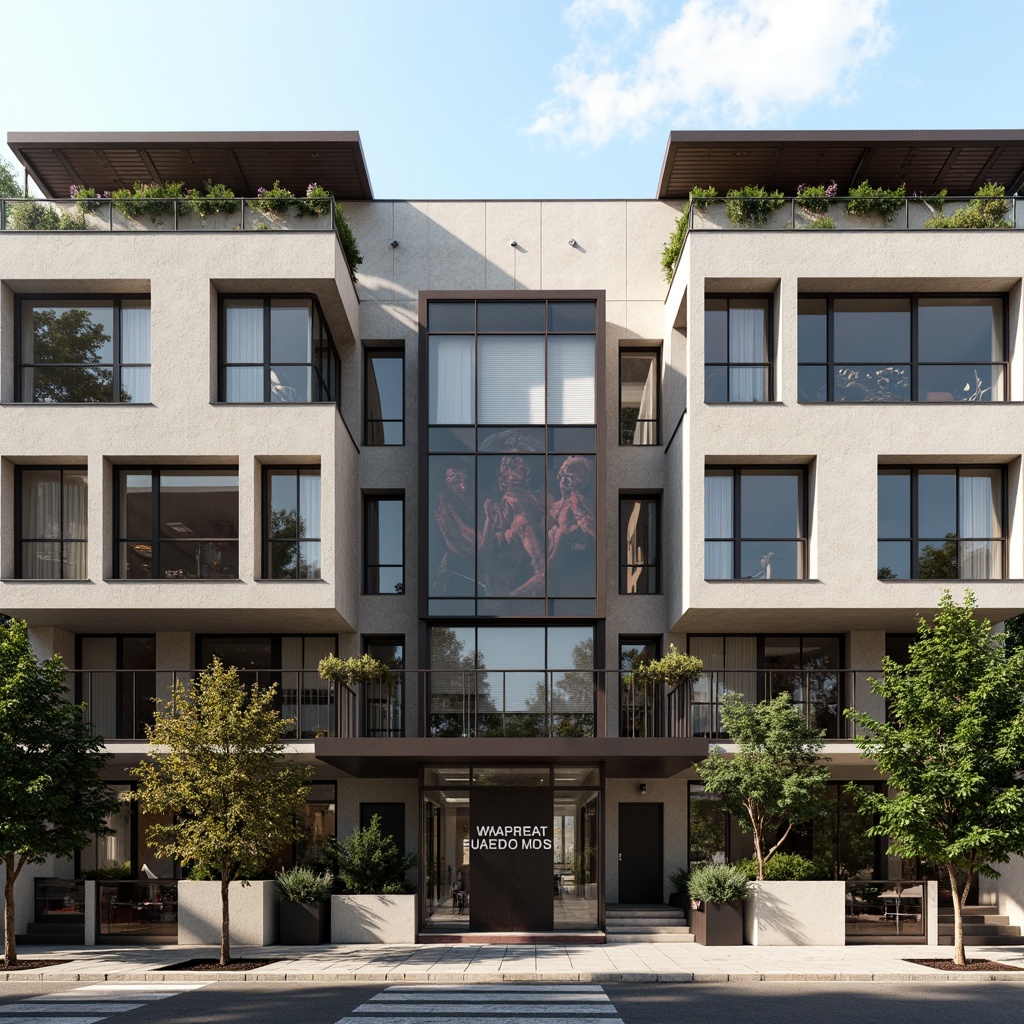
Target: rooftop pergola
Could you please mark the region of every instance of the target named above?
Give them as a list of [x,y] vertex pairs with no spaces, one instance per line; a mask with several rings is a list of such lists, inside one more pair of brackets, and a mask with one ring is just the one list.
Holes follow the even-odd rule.
[[269,188],[276,180],[297,195],[304,195],[308,184],[314,181],[340,199],[373,199],[372,191],[358,132],[260,132],[238,133],[205,132],[185,133],[156,132],[82,133],[8,133],[8,145],[47,199],[67,199],[72,185],[94,188],[98,193],[131,187],[136,182],[182,181],[189,188],[201,189],[206,180],[227,185],[240,197],[253,197],[260,186]]
[[727,190],[753,184],[795,196],[798,185],[838,183],[841,194],[866,179],[875,187],[894,188],[904,183],[908,193],[934,194],[945,187],[951,196],[971,196],[981,184],[991,181],[1004,185],[1008,195],[1018,192],[1024,182],[1024,130],[976,131],[677,131],[670,134],[657,191],[658,199],[687,199],[691,188],[714,186],[722,196]]

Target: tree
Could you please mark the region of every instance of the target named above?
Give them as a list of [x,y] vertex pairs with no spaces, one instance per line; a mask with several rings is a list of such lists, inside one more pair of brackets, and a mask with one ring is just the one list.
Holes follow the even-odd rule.
[[21,185],[18,180],[14,166],[0,156],[0,198],[22,198],[25,194]]
[[[788,693],[758,704],[748,704],[739,693],[724,695],[720,703],[722,722],[728,735],[738,746],[733,756],[726,756],[721,749],[712,749],[710,756],[696,766],[706,791],[721,796],[723,808],[735,816],[741,828],[753,833],[759,880],[764,880],[764,865],[781,847],[795,825],[814,820],[822,813],[830,771],[819,755],[823,744],[821,731],[808,728],[800,711],[793,707]],[[771,835],[779,835],[770,847]]]
[[992,634],[989,620],[975,620],[976,601],[969,590],[959,607],[946,590],[931,626],[920,617],[917,642],[910,647],[906,666],[885,657],[883,678],[870,680],[872,691],[885,699],[888,714],[884,724],[863,713],[850,715],[869,732],[856,740],[864,756],[875,759],[890,788],[889,794],[857,790],[860,805],[879,817],[870,834],[889,837],[888,855],[923,859],[948,875],[953,896],[956,964],[964,964],[963,908],[975,876],[999,877],[993,865],[1007,862],[1012,854],[1024,855],[1024,650],[1006,656],[1003,638]]
[[29,642],[26,622],[10,619],[0,623],[0,852],[5,868],[4,907],[4,968],[17,963],[14,884],[27,863],[44,863],[48,856],[69,857],[96,835],[111,834],[105,819],[117,810],[117,801],[99,774],[110,756],[101,751],[102,741],[84,720],[81,707],[68,702],[64,688],[65,671],[58,655],[39,664]]
[[173,817],[173,822],[150,825],[147,838],[159,857],[172,857],[195,874],[220,878],[221,912],[220,965],[230,963],[229,916],[229,883],[236,879],[247,885],[248,878],[263,871],[271,854],[302,835],[300,823],[311,767],[282,762],[282,736],[294,729],[294,721],[282,720],[273,706],[277,687],[244,686],[235,667],[226,668],[217,658],[190,684],[175,680],[170,701],[157,700],[153,726],[145,731],[154,751],[149,759],[130,771],[141,781],[136,797],[145,813]]
[[382,831],[380,815],[373,814],[369,826],[355,829],[351,835],[339,843],[339,874],[347,892],[355,895],[368,894],[399,894],[407,891],[406,872],[416,866],[416,853],[405,854],[399,850],[393,836]]

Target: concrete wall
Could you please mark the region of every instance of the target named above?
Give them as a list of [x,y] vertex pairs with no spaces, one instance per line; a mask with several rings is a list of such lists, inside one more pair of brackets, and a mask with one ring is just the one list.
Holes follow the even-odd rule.
[[[277,938],[278,904],[273,881],[255,881],[244,886],[240,881],[229,884],[229,937],[233,944],[252,946],[264,946],[273,944]],[[221,898],[219,881],[197,881],[183,880],[178,882],[178,945],[219,945],[221,933]]]
[[751,945],[817,946],[845,946],[845,883],[841,881],[814,881],[758,882],[750,883],[750,893],[744,905],[744,941]]
[[331,896],[331,942],[337,944],[412,944],[416,942],[417,926],[416,895],[389,895],[339,896]]
[[995,865],[1001,876],[997,879],[979,878],[979,902],[983,905],[997,907],[998,914],[1007,916],[1009,924],[1024,928],[1024,858],[1012,856],[1008,864]]
[[[50,856],[41,864],[26,864],[18,875],[14,887],[15,909],[15,926],[16,934],[25,934],[27,925],[35,920],[35,905],[34,901],[35,885],[34,878],[73,878],[73,866],[71,861]],[[0,861],[0,905],[2,905],[2,895],[6,880],[6,868]],[[2,922],[0,922],[0,948],[2,948],[3,936]]]

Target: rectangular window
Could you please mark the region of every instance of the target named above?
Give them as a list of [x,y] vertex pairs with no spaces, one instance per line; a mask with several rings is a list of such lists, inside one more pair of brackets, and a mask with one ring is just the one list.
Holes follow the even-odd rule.
[[404,695],[404,636],[388,637],[368,637],[364,639],[364,651],[386,667],[387,674],[384,678],[368,682],[364,688],[364,736],[404,736],[403,721]]
[[854,297],[802,296],[798,301],[798,382],[800,402],[989,402],[1007,400],[1007,375],[1004,298],[963,296],[921,297],[894,296]]
[[659,354],[657,350],[645,350],[623,349],[620,353],[619,368],[620,372],[619,445],[657,445],[659,441]]
[[248,297],[244,298],[223,298],[221,302],[220,401],[227,403],[314,403],[340,401],[340,360],[318,303],[312,298],[281,297],[275,298]]
[[42,298],[19,301],[18,400],[28,403],[149,403],[151,350],[149,298],[86,298],[78,299]]
[[773,396],[772,367],[770,353],[769,298],[740,296],[725,298],[707,298],[705,302],[705,403],[756,402],[772,401]]
[[619,592],[623,594],[656,594],[660,592],[659,565],[659,499],[655,497],[634,497],[626,496],[620,498],[620,569]]
[[364,443],[369,446],[383,446],[402,445],[404,441],[404,355],[401,351],[367,350],[366,355],[364,400],[365,418]]
[[125,579],[210,579],[238,577],[238,473],[236,468],[143,468],[131,467],[117,470],[116,562],[114,576]]
[[366,497],[364,516],[365,544],[365,594],[404,594],[404,499],[400,497],[374,497]]
[[153,724],[154,702],[156,695],[156,635],[118,635],[114,636],[79,636],[79,664],[84,667],[75,673],[76,685],[75,699],[85,704],[89,721],[94,731],[107,739],[145,739],[145,726]]
[[806,468],[708,468],[705,477],[705,579],[786,580],[806,578]]
[[319,467],[273,468],[265,469],[264,518],[265,558],[263,572],[265,579],[319,579],[321,575],[321,476]]
[[1002,467],[927,467],[915,468],[880,468],[878,478],[878,579],[1006,579],[1003,535],[1005,471]]
[[87,472],[84,467],[18,467],[17,476],[19,494],[17,528],[17,556],[16,579],[84,579],[88,578],[87,561],[87,527],[88,519]]

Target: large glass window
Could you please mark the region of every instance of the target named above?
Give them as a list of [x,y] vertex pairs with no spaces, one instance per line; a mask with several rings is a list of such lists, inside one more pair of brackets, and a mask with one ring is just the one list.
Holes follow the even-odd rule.
[[426,303],[428,377],[424,396],[428,409],[429,477],[424,514],[428,523],[428,572],[424,574],[429,613],[443,616],[498,615],[594,615],[597,603],[597,487],[595,359],[598,318],[597,301],[527,300],[519,301],[430,301]]
[[619,592],[623,594],[656,594],[660,592],[659,566],[660,562],[659,541],[659,509],[660,501],[657,497],[643,496],[625,496],[620,499],[620,567]]
[[986,402],[1007,400],[1007,386],[1004,299],[1000,297],[947,296],[941,297],[845,297],[803,296],[798,303],[799,402]]
[[228,403],[311,403],[340,401],[340,360],[318,303],[314,298],[274,297],[223,298],[221,302],[220,399]]
[[151,401],[150,384],[151,341],[150,336],[150,302],[148,298],[90,298],[77,299],[25,299],[20,302],[18,396],[20,401],[34,403],[147,403]]
[[387,637],[368,637],[364,639],[364,651],[387,668],[387,675],[383,678],[366,684],[364,695],[364,736],[404,736],[403,719],[404,693],[405,644],[404,636]]
[[1002,467],[967,467],[880,468],[878,478],[878,579],[1003,579],[1006,574],[1003,537],[1004,471]]
[[319,467],[273,468],[265,469],[264,522],[265,554],[264,577],[272,579],[319,579],[321,572],[321,478]]
[[366,355],[364,401],[365,420],[364,443],[369,446],[400,445],[404,444],[404,355],[401,351],[389,350],[367,350]]
[[594,631],[592,626],[545,627],[541,626],[513,627],[431,626],[431,667],[429,711],[431,736],[591,736],[595,734]]
[[364,518],[365,530],[365,594],[404,594],[404,498],[385,496],[366,497]]
[[705,580],[730,579],[761,580],[802,579],[806,577],[806,469],[802,467],[774,467],[770,468],[708,468],[705,477]]
[[[96,733],[107,739],[144,739],[146,726],[152,726],[154,719],[154,701],[157,695],[156,654],[156,639],[154,635],[123,636],[83,636],[79,638],[79,664],[83,666],[76,674],[76,700],[86,704],[87,719]],[[169,695],[161,692],[161,698]]]
[[620,355],[619,444],[624,445],[657,445],[659,441],[659,354],[657,350],[622,349]]
[[236,468],[133,468],[117,470],[116,562],[114,576],[127,579],[199,579],[238,578],[238,473]]
[[87,524],[88,520],[87,473],[85,467],[47,468],[19,467],[17,476],[19,493],[17,528],[17,556],[16,577],[20,579],[84,579],[88,578],[87,561]]
[[769,299],[760,297],[741,296],[726,298],[708,297],[705,302],[705,403],[762,402],[772,400],[772,384],[769,323]]

